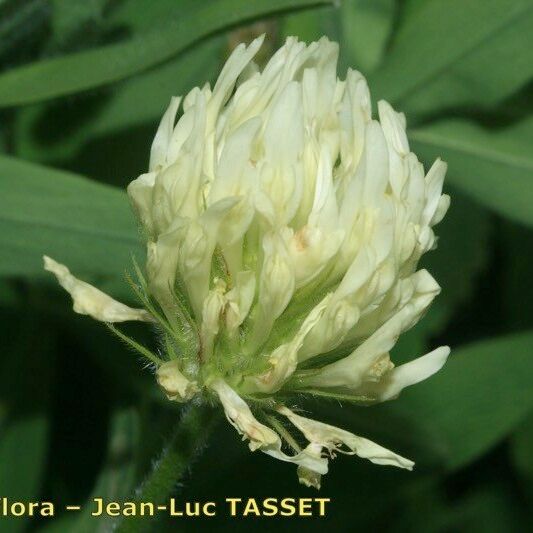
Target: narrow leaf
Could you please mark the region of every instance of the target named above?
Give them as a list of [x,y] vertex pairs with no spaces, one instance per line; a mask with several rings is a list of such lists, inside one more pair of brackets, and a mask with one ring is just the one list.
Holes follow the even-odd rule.
[[[395,103],[410,97],[413,105],[417,105],[416,99],[420,96],[423,108],[442,104],[437,97],[444,95],[444,104],[462,103],[469,88],[481,99],[491,101],[507,94],[525,82],[531,73],[531,64],[523,50],[527,48],[527,40],[531,33],[533,5],[527,0],[430,0],[410,11],[412,16],[407,16],[396,35],[386,60],[371,81],[374,94]],[[483,95],[479,88],[489,84],[490,91]],[[449,94],[451,87],[458,92]],[[481,79],[475,78],[481,74]]]
[[[20,501],[24,502],[37,501],[41,492],[45,472],[50,441],[50,406],[55,342],[43,315],[35,313],[27,305],[23,315],[2,311],[0,316],[3,345],[0,355],[0,399],[0,495],[11,501]],[[14,532],[26,531],[30,518],[28,514],[24,516],[0,516],[1,531]]]
[[127,41],[65,56],[42,61],[9,71],[0,77],[0,107],[19,105],[78,92],[108,84],[128,77],[168,60],[187,47],[204,37],[233,25],[287,10],[302,8],[331,2],[331,0],[273,0],[257,2],[251,2],[247,0],[220,0],[216,2],[203,2],[194,10],[181,16],[176,15],[163,26]]
[[[165,64],[113,86],[112,90],[96,95],[89,93],[66,103],[64,99],[45,102],[20,109],[16,115],[15,144],[16,152],[19,156],[44,163],[62,161],[67,157],[75,157],[83,146],[92,141],[128,132],[152,124],[154,134],[158,123],[172,95],[184,95],[195,86],[213,80],[222,57],[219,38],[212,38],[192,48]],[[147,143],[146,158],[149,147]],[[87,113],[89,107],[92,113]]]
[[463,106],[486,108],[493,106],[522,88],[533,77],[533,62],[528,54],[523,52],[530,46],[533,29],[533,9],[529,9],[522,17],[493,33],[487,40],[459,59],[440,74],[401,99],[399,106],[409,114],[435,112],[442,109]]
[[411,131],[409,135],[412,142],[413,151],[429,163],[439,156],[449,163],[448,181],[459,187],[473,198],[509,218],[533,226],[533,158],[530,147],[533,136],[533,119],[527,119],[522,122],[501,130],[489,131],[469,122],[460,120],[448,120]]
[[411,417],[426,425],[445,448],[446,468],[454,470],[471,462],[487,451],[508,435],[530,412],[533,407],[533,392],[530,381],[533,365],[531,355],[533,348],[533,330],[524,333],[491,339],[453,350],[450,360],[436,376],[404,392],[398,403],[410,413]]
[[374,70],[381,61],[385,51],[385,47],[391,31],[394,17],[395,7],[395,0],[346,0],[341,5],[343,37],[343,44],[347,49],[343,51],[348,55],[350,66],[366,74]]
[[142,258],[142,253],[133,218],[125,193],[109,186],[97,183],[73,174],[36,165],[0,155],[0,250],[0,275],[32,275],[42,273],[42,255],[47,254],[69,265],[71,269],[81,273],[120,275],[130,263],[132,251]]
[[132,409],[123,409],[115,413],[111,421],[110,436],[106,460],[98,477],[91,495],[79,513],[71,514],[65,514],[52,521],[39,531],[43,533],[48,533],[68,531],[72,533],[104,533],[112,529],[112,518],[108,516],[94,517],[91,514],[94,507],[93,498],[102,498],[108,502],[123,502],[129,494],[135,482],[136,474],[136,462],[140,437],[140,427],[137,413]]

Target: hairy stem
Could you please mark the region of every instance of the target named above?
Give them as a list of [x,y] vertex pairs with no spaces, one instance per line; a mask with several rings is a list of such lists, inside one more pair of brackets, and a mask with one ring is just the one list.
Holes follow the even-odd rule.
[[[204,447],[213,428],[218,418],[215,410],[209,406],[201,405],[189,407],[180,420],[174,433],[162,452],[160,457],[154,464],[152,470],[142,484],[136,489],[135,494],[129,501],[153,503],[155,508],[159,505],[168,505],[169,500],[177,488],[178,482]],[[147,516],[139,516],[123,517],[114,530],[120,533],[136,533],[153,530],[154,522],[157,518],[157,512],[151,521]]]

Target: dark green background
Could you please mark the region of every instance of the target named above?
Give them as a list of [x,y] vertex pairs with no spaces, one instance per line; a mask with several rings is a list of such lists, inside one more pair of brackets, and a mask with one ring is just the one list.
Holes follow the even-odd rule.
[[[450,164],[445,190],[453,197],[449,214],[437,229],[440,247],[423,261],[444,289],[423,321],[402,338],[393,355],[396,361],[406,360],[442,343],[452,345],[452,357],[440,374],[404,393],[398,401],[370,408],[314,402],[307,406],[320,418],[373,439],[417,461],[416,471],[409,473],[342,456],[333,462],[319,495],[332,498],[327,518],[278,521],[250,519],[181,520],[149,526],[152,531],[243,530],[294,530],[425,532],[471,531],[490,532],[526,531],[533,494],[533,264],[533,126],[531,98],[533,11],[531,0],[346,0],[333,4],[306,0],[0,0],[0,471],[0,495],[23,500],[51,500],[60,505],[82,503],[94,494],[114,499],[128,498],[150,468],[180,416],[180,409],[163,401],[150,376],[133,354],[96,322],[71,312],[69,299],[41,269],[43,252],[69,265],[74,273],[130,303],[133,299],[122,277],[133,253],[143,257],[123,187],[146,168],[150,143],[169,98],[214,78],[234,44],[267,31],[264,60],[289,34],[310,41],[324,34],[341,43],[340,77],[349,65],[367,75],[374,100],[385,98],[407,115],[410,144],[426,165],[439,155]],[[315,496],[312,491],[298,485],[293,467],[249,451],[231,427],[222,420],[188,475],[179,482],[178,498],[222,502],[224,497]],[[0,531],[108,531],[111,525],[71,514],[48,521],[0,518]],[[151,333],[129,325],[127,329],[152,344]]]

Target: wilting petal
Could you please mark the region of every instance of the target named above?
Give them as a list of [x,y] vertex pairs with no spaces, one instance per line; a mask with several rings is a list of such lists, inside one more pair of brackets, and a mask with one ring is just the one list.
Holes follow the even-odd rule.
[[301,451],[292,456],[288,455],[281,451],[281,440],[276,447],[272,446],[267,449],[261,450],[272,457],[285,462],[293,463],[297,465],[297,475],[300,483],[309,487],[320,488],[321,480],[321,476],[327,474],[328,470],[328,458],[323,456],[322,452],[322,448],[318,445],[311,443]]
[[73,308],[76,313],[88,315],[97,320],[105,322],[120,322],[133,320],[151,322],[154,320],[149,313],[143,309],[135,309],[128,306],[117,301],[93,286],[74,277],[66,266],[56,262],[48,256],[44,256],[44,268],[48,271],[53,273],[62,287],[70,294],[73,300]]
[[277,444],[279,437],[273,430],[262,424],[254,417],[248,405],[228,384],[221,379],[216,379],[210,383],[210,387],[216,392],[221,402],[228,420],[243,437],[243,440],[249,439],[249,446],[252,451],[265,448]]
[[228,420],[243,437],[243,440],[249,439],[249,446],[251,451],[259,450],[281,461],[294,463],[322,474],[328,473],[327,459],[320,456],[313,447],[307,448],[293,456],[286,455],[281,449],[282,444],[279,435],[271,429],[257,421],[246,402],[225,382],[220,379],[215,379],[209,385],[217,394],[221,402]]
[[[362,458],[368,459],[375,464],[395,466],[411,470],[414,464],[413,462],[367,439],[355,435],[349,432],[330,425],[297,415],[289,409],[285,407],[280,407],[278,411],[289,419],[303,434],[310,442],[320,446],[329,451],[332,455],[336,452],[352,454],[355,454]],[[344,446],[348,449],[341,448]]]
[[197,383],[189,380],[184,376],[180,369],[180,361],[176,359],[164,363],[156,370],[156,378],[158,383],[163,390],[169,400],[173,401],[182,402],[190,400],[199,390]]
[[318,491],[321,487],[321,479],[322,475],[315,471],[302,466],[297,467],[297,472],[298,478],[300,483],[305,486],[311,488],[316,488]]

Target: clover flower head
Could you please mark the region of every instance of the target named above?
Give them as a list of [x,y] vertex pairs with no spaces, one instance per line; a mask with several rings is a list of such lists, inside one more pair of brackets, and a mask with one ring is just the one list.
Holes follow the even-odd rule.
[[148,172],[129,183],[128,193],[146,241],[146,268],[134,285],[144,309],[131,309],[72,276],[67,268],[46,257],[45,264],[74,299],[74,310],[102,321],[145,320],[158,326],[162,345],[158,356],[143,347],[143,353],[154,362],[157,381],[169,400],[183,402],[196,398],[220,402],[228,420],[253,449],[297,465],[300,482],[318,488],[330,458],[339,452],[358,455],[376,463],[411,469],[414,463],[362,437],[297,414],[286,402],[307,396],[337,398],[367,404],[395,399],[403,388],[426,379],[442,367],[450,351],[446,346],[395,368],[389,354],[401,334],[417,322],[441,288],[426,270],[416,270],[421,255],[436,246],[433,228],[444,216],[450,199],[441,192],[447,165],[438,159],[427,172],[409,148],[405,130],[405,118],[384,101],[377,103],[379,121],[373,118],[367,82],[358,71],[348,70],[345,81],[337,78],[338,45],[325,38],[307,45],[290,36],[261,71],[252,60],[262,44],[262,36],[247,46],[240,44],[228,59],[214,87],[193,88],[184,98],[174,97],[163,116],[152,145]]

